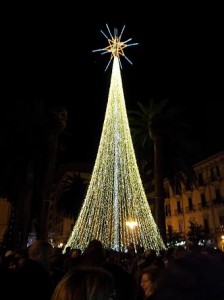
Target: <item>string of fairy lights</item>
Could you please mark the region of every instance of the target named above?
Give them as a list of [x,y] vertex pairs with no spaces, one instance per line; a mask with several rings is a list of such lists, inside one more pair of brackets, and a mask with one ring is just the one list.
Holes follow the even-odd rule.
[[109,46],[98,50],[111,53],[110,61],[113,62],[111,79],[108,100],[100,142],[91,178],[83,204],[72,232],[64,248],[69,247],[84,250],[92,239],[97,239],[101,241],[105,248],[111,248],[118,251],[126,251],[130,243],[139,244],[146,249],[152,248],[158,252],[165,247],[156,224],[153,218],[142,183],[136,160],[128,121],[120,69],[121,64],[119,58],[121,54],[124,56],[123,49],[127,46],[126,42],[121,42],[121,35],[117,37],[117,30],[114,38],[111,34],[107,25],[110,38],[105,35],[109,42]]

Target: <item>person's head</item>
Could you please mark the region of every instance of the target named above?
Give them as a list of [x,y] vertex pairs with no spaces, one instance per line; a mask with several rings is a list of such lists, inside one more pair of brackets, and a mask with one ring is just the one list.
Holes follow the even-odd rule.
[[38,262],[47,269],[49,268],[50,262],[50,258],[53,256],[54,250],[53,246],[48,242],[41,240],[36,240],[30,247],[28,252],[29,258]]
[[84,263],[87,264],[98,265],[104,262],[105,260],[105,251],[102,242],[98,240],[95,239],[90,241],[85,250],[83,255]]
[[81,255],[81,250],[79,249],[72,249],[70,255],[71,258],[79,258]]
[[140,275],[141,281],[141,286],[143,290],[146,297],[147,297],[151,295],[155,292],[157,281],[161,272],[161,268],[153,264],[149,266],[141,271],[141,277]]
[[69,246],[65,248],[65,253],[66,255],[70,255],[71,249],[71,247]]
[[78,266],[73,268],[65,274],[65,275],[57,285],[52,296],[51,300],[109,300],[111,295],[113,291],[113,281],[112,276],[109,272],[104,269],[100,267],[90,266],[86,266]]

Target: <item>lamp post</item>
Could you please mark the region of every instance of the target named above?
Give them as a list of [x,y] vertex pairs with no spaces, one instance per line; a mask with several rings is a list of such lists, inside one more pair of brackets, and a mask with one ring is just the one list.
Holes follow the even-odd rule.
[[135,244],[134,231],[135,227],[139,226],[138,225],[138,222],[134,221],[126,221],[126,224],[129,228],[131,232],[132,242],[134,246],[134,250],[136,253],[135,249],[136,251]]
[[126,225],[132,230],[138,225],[137,221],[126,221]]
[[139,278],[140,274],[140,268],[138,259],[138,255],[134,240],[135,240],[134,237],[134,230],[138,225],[137,221],[126,221],[126,224],[129,228],[131,230],[132,240],[133,245],[134,249],[134,253],[136,261],[137,271],[137,278]]
[[132,240],[134,247],[135,250],[134,235],[134,231],[135,227],[139,226],[138,225],[137,221],[126,221],[126,224],[129,228],[131,232]]

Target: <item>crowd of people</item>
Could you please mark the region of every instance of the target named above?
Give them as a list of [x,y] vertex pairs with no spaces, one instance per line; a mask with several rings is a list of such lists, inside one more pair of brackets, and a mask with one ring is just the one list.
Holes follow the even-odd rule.
[[0,254],[0,270],[1,298],[6,300],[18,298],[25,300],[29,299],[36,300],[115,300],[193,300],[204,299],[221,300],[224,296],[224,253],[217,249],[196,247],[191,249],[186,249],[182,247],[171,248],[158,254],[151,249],[146,249],[130,244],[128,251],[124,253],[115,251],[111,249],[105,249],[100,240],[91,240],[83,253],[78,249],[66,248],[64,255],[59,248],[54,248],[50,243],[37,239],[25,252],[8,249],[2,250]]

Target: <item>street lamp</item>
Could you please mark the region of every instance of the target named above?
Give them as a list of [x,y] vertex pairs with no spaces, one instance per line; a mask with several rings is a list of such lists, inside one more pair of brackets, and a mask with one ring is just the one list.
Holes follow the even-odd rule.
[[135,227],[139,226],[138,225],[137,221],[126,221],[126,225],[130,228],[132,237],[132,241],[135,249],[134,240],[134,231]]
[[130,228],[132,236],[132,241],[134,249],[134,253],[136,261],[137,266],[138,278],[140,275],[140,268],[138,259],[138,255],[136,247],[134,240],[134,230],[138,225],[137,221],[126,221],[126,225]]
[[139,224],[135,221],[126,221],[126,225],[132,230]]

